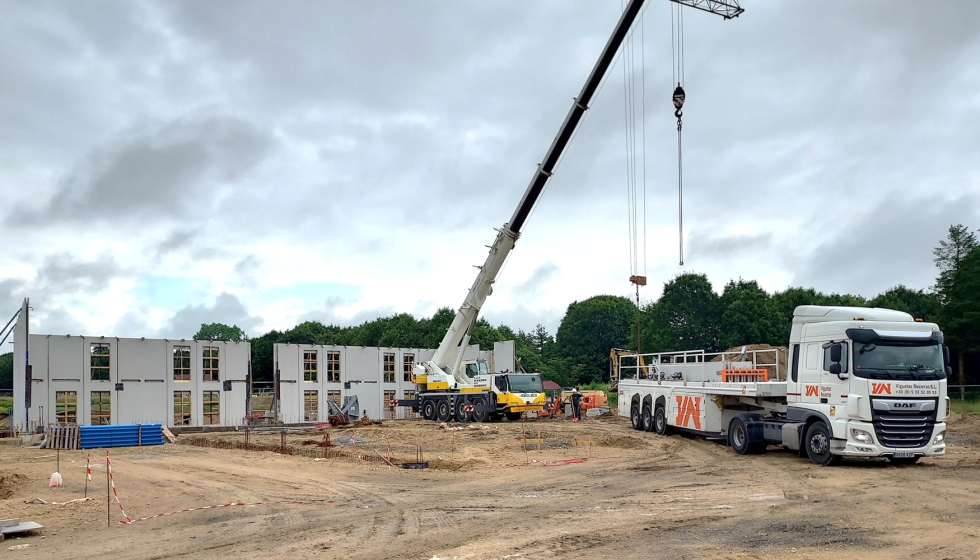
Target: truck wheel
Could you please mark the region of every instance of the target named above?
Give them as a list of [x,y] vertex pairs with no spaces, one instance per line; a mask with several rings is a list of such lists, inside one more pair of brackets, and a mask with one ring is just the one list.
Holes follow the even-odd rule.
[[747,428],[744,422],[741,418],[734,418],[731,423],[729,429],[729,444],[735,452],[741,455],[760,453],[764,451],[767,446],[766,442],[750,442],[747,433]]
[[508,420],[512,421],[516,421],[520,420],[523,414],[524,413],[516,412],[505,412],[506,416]]
[[472,412],[465,412],[463,409],[466,405],[471,404],[462,399],[460,399],[455,402],[454,409],[454,418],[456,421],[461,423],[470,421],[472,418]]
[[891,463],[897,465],[910,465],[915,463],[920,459],[919,455],[914,457],[899,458],[893,457],[888,458]]
[[811,461],[817,464],[827,466],[839,464],[841,460],[840,456],[832,454],[830,449],[831,441],[831,436],[828,427],[822,422],[816,422],[808,428],[805,438],[805,447],[807,454]]
[[444,422],[449,421],[451,417],[451,409],[448,400],[443,399],[439,401],[436,408],[437,412],[437,417],[439,421]]
[[432,421],[436,419],[436,408],[434,403],[430,400],[425,400],[422,404],[421,411],[423,419],[427,420]]
[[480,407],[485,407],[487,404],[486,400],[482,398],[478,398],[473,402],[474,406],[474,410],[472,413],[473,420],[476,422],[484,422],[488,421],[489,413],[485,410],[476,410]]
[[649,406],[644,406],[642,410],[641,417],[641,423],[643,431],[649,432],[654,430],[654,423]]
[[669,435],[670,431],[670,427],[667,423],[665,409],[663,406],[657,406],[653,420],[653,430],[660,435]]
[[641,418],[640,414],[640,410],[638,406],[631,406],[630,417],[631,425],[634,430],[641,430],[642,428]]

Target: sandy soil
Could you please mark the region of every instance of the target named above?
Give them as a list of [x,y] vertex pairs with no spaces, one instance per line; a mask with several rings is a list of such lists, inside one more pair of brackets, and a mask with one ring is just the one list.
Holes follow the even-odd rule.
[[[883,460],[851,462],[839,467],[819,467],[788,452],[772,450],[761,456],[741,457],[719,443],[678,435],[663,437],[631,430],[624,418],[588,419],[580,425],[561,420],[528,421],[524,426],[532,439],[544,439],[541,451],[534,442],[525,453],[519,423],[486,424],[454,432],[422,421],[390,421],[381,426],[330,430],[332,439],[351,433],[370,441],[357,447],[361,455],[324,460],[269,452],[176,445],[111,450],[113,471],[122,504],[133,518],[189,508],[233,502],[265,503],[183,512],[122,526],[120,509],[112,502],[108,528],[104,451],[96,451],[88,501],[64,505],[27,503],[35,497],[58,503],[82,497],[86,451],[61,452],[61,470],[67,486],[50,490],[47,481],[56,464],[51,451],[0,445],[0,517],[37,521],[47,527],[37,535],[0,544],[3,558],[160,558],[179,557],[411,559],[594,558],[980,558],[980,416],[968,416],[951,423],[948,455],[899,468]],[[390,448],[397,460],[414,460],[418,444],[435,468],[413,471],[389,468],[376,459]],[[322,441],[321,434],[288,436],[288,446],[314,455],[324,450],[301,442]],[[220,445],[245,442],[243,433],[207,436]],[[252,442],[279,445],[279,435],[252,434]]]

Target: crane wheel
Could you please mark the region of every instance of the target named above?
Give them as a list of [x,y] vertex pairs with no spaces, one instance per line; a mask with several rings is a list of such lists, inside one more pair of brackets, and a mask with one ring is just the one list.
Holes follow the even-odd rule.
[[441,422],[445,422],[450,420],[452,415],[450,406],[448,400],[443,399],[438,401],[436,408],[437,419]]
[[466,405],[471,404],[462,399],[458,399],[454,404],[453,413],[455,421],[460,423],[467,422],[472,420],[472,412],[467,412],[463,410]]
[[524,413],[516,412],[506,412],[506,416],[508,420],[512,421],[516,421],[520,420],[523,414]]
[[486,410],[476,410],[480,407],[484,407],[488,405],[484,398],[480,398],[473,402],[474,406],[474,410],[472,413],[472,417],[475,422],[484,422],[488,420],[489,414]]
[[427,420],[432,421],[436,419],[436,407],[434,402],[430,400],[426,400],[422,402],[421,411],[423,419]]

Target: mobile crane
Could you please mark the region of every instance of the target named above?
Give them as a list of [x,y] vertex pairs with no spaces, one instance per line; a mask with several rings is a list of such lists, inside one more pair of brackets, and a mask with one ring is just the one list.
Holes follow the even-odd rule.
[[[500,374],[484,371],[476,364],[476,375],[471,378],[461,366],[464,351],[468,344],[479,313],[506,259],[513,249],[525,223],[586,111],[601,82],[646,0],[630,0],[578,96],[574,100],[558,132],[534,174],[510,220],[499,229],[487,257],[448,330],[431,360],[414,365],[413,380],[417,386],[416,399],[399,401],[398,406],[410,406],[426,419],[446,421],[452,418],[461,421],[471,418],[477,421],[505,416],[512,419],[520,418],[521,413],[544,410],[545,400],[540,374]],[[455,350],[455,364],[451,362]]]
[[[645,0],[631,0],[626,7],[579,94],[574,100],[558,132],[534,174],[510,220],[499,229],[487,257],[457,314],[431,360],[414,365],[413,380],[417,387],[416,399],[398,401],[398,406],[410,407],[428,420],[476,420],[495,419],[505,415],[510,419],[518,419],[524,412],[542,411],[546,403],[540,377],[536,374],[492,373],[485,370],[485,364],[467,364],[467,369],[477,374],[471,377],[463,367],[463,356],[479,313],[503,265],[514,246],[528,217],[580,123],[612,62],[644,6]],[[735,0],[670,0],[677,3],[721,15],[726,19],[736,17],[743,11]],[[455,350],[455,362],[450,364]]]

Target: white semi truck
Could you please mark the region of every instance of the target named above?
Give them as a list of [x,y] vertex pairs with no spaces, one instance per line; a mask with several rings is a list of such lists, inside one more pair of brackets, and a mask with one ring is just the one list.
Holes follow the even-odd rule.
[[620,358],[618,413],[631,418],[632,428],[664,434],[679,430],[725,440],[739,454],[763,452],[769,445],[779,445],[808,456],[815,464],[828,465],[839,463],[844,457],[885,457],[898,464],[915,463],[920,457],[945,454],[946,419],[950,409],[946,378],[950,374],[948,349],[943,345],[943,335],[936,324],[914,320],[908,313],[878,308],[799,306],[794,311],[786,371],[779,372],[778,359],[762,360],[758,351],[713,355],[700,352],[673,352]]

